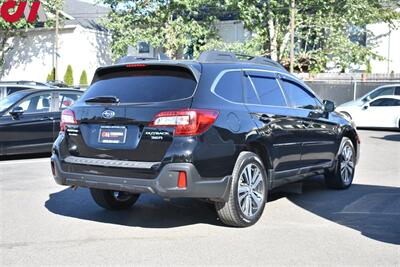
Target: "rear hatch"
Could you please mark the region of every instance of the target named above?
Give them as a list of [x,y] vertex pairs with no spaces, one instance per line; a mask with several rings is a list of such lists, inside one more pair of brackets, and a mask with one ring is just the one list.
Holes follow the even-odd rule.
[[[93,83],[73,109],[77,125],[68,125],[66,132],[67,155],[79,158],[86,158],[103,160],[101,165],[110,167],[134,167],[148,169],[148,166],[157,165],[164,157],[173,140],[173,128],[165,127],[159,128],[149,127],[149,123],[154,119],[157,114],[163,111],[187,109],[191,106],[192,98],[198,82],[190,69],[180,66],[135,64],[100,69],[96,74]],[[141,165],[123,165],[124,161],[137,161],[146,163]],[[94,160],[87,165],[97,164]]]

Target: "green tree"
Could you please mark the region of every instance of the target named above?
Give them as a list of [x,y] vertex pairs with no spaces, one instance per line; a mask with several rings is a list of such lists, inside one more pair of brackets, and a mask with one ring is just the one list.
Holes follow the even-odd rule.
[[[373,52],[373,43],[369,43],[367,47],[360,41],[366,37],[372,41],[375,37],[372,33],[366,29],[366,25],[379,22],[387,22],[391,27],[395,27],[395,20],[400,18],[400,14],[397,10],[400,6],[400,2],[396,0],[377,1],[373,0],[346,0],[340,1],[328,0],[303,0],[297,1],[296,14],[296,30],[295,34],[296,42],[295,48],[297,69],[318,72],[324,71],[329,63],[343,70],[354,64],[363,64],[371,59],[381,58]],[[289,28],[290,0],[271,0],[267,1],[249,0],[226,0],[228,8],[239,10],[239,15],[246,28],[253,33],[253,41],[261,54],[266,55],[288,66],[288,62],[290,33]]]
[[67,86],[72,87],[74,85],[73,72],[72,67],[73,66],[69,65],[68,64],[66,72],[64,76],[64,82]]
[[55,80],[55,68],[52,68],[51,72],[49,73],[47,77],[47,81],[51,81]]
[[86,86],[88,85],[87,74],[85,70],[83,70],[80,77],[80,86]]
[[197,56],[202,47],[211,40],[218,39],[214,25],[216,17],[212,14],[202,10],[209,5],[215,5],[212,0],[200,0],[196,1],[186,0],[175,0],[165,1],[149,0],[145,1],[141,0],[102,0],[103,3],[111,6],[111,11],[103,22],[104,26],[110,30],[112,34],[112,42],[111,46],[114,58],[118,58],[126,54],[128,45],[134,45],[141,41],[147,42],[154,47],[162,50],[169,56],[173,58],[182,57],[183,52],[192,50],[194,55]]
[[[10,51],[14,49],[14,45],[13,38],[18,37],[23,38],[25,32],[32,28],[39,26],[35,23],[28,23],[25,18],[23,15],[22,18],[16,22],[12,23],[7,22],[0,16],[0,78],[2,77],[4,70],[4,65],[6,56]],[[63,1],[61,0],[48,0],[45,5],[42,1],[42,6],[47,14],[53,13],[62,7]],[[49,19],[45,22],[44,27],[53,27],[54,23],[54,20]],[[34,0],[27,0],[29,7]],[[4,4],[5,0],[0,0],[0,4]]]

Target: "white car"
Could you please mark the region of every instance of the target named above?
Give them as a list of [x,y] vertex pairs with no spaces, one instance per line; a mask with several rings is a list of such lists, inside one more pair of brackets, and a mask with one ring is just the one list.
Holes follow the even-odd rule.
[[361,106],[365,104],[365,103],[374,99],[381,96],[387,96],[400,95],[400,84],[392,84],[388,85],[385,85],[378,87],[366,94],[359,98],[355,100],[350,101],[343,104],[340,106],[352,106],[356,104],[357,105]]
[[353,120],[353,121],[357,127],[365,127],[400,128],[400,96],[392,95],[383,96],[377,97],[361,105],[355,102],[353,106],[348,104],[339,106],[335,110],[341,113]]

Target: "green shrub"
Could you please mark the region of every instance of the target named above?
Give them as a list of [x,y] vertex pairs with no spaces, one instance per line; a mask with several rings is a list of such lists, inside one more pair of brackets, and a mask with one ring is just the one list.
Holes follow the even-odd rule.
[[64,83],[68,86],[72,87],[74,85],[73,74],[72,66],[70,65],[68,65],[66,72],[64,76]]
[[51,72],[47,75],[47,80],[45,81],[51,81],[55,80],[55,68],[52,68]]
[[87,74],[85,70],[83,70],[80,77],[80,86],[86,86],[88,85]]

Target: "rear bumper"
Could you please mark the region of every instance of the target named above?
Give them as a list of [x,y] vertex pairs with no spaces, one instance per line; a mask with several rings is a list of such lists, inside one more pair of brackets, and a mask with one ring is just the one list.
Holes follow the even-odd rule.
[[[229,188],[231,180],[231,176],[227,176],[222,178],[201,178],[194,165],[190,163],[171,163],[164,166],[158,176],[154,179],[127,178],[102,176],[93,174],[86,174],[66,172],[62,170],[60,160],[57,155],[53,154],[51,158],[52,166],[54,173],[54,179],[59,185],[75,186],[120,191],[124,191],[134,193],[153,193],[168,198],[184,197],[195,198],[205,198],[224,202],[228,200]],[[185,171],[187,175],[187,187],[184,189],[177,187],[178,177],[179,171]]]

